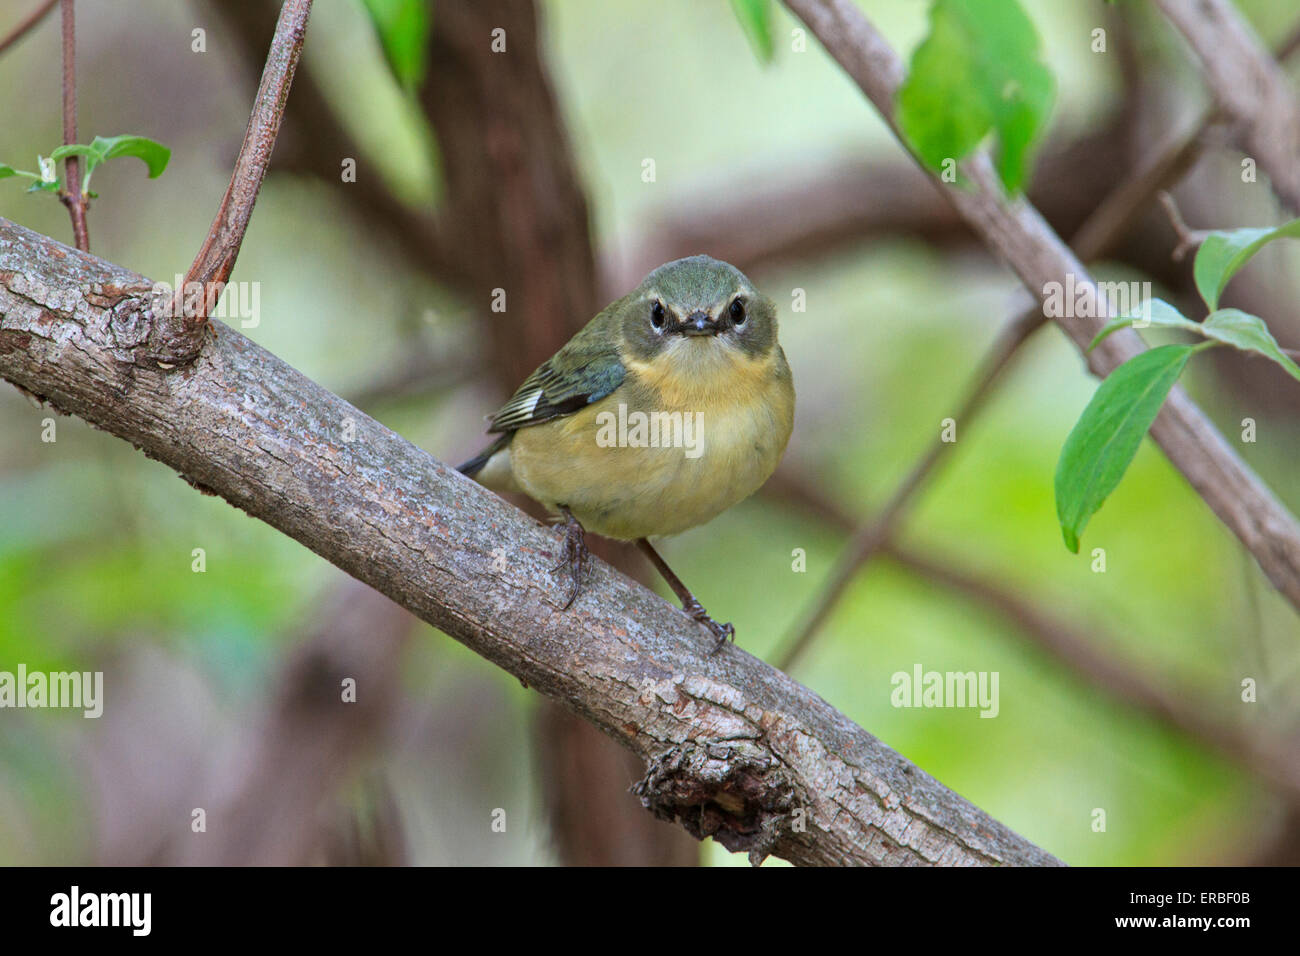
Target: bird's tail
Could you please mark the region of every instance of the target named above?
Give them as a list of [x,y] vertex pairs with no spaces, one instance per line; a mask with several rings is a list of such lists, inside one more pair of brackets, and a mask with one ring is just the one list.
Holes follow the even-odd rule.
[[513,436],[513,432],[505,432],[479,454],[457,466],[457,470],[471,478],[476,476],[493,456],[507,446]]

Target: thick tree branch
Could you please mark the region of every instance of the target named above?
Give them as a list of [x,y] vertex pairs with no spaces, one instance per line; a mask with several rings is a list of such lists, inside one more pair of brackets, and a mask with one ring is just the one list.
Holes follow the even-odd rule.
[[[1152,436],[1210,507],[1249,550],[1276,588],[1300,611],[1300,529],[1295,519],[1244,463],[1180,387],[1173,388],[1152,430]],[[1030,203],[1007,199],[986,154],[980,153],[960,166],[971,187],[947,189],[946,196],[989,246],[1006,260],[1028,290],[1042,302],[1072,279],[1074,288],[1094,297],[1097,316],[1057,318],[1058,323],[1083,351],[1101,327],[1109,306],[1080,261],[1042,219]],[[903,77],[903,65],[894,52],[851,0],[785,0],[788,7],[803,20],[868,97],[897,134],[893,101]],[[1140,337],[1127,330],[1108,338],[1087,357],[1090,369],[1101,378],[1143,348]]]
[[135,358],[149,348],[151,316],[122,290],[151,288],[148,280],[0,219],[0,377],[131,442],[190,481],[265,521],[593,723],[644,758],[651,768],[637,789],[645,805],[692,831],[759,858],[770,853],[804,864],[1053,864],[1058,862],[938,783],[794,681],[736,647],[711,655],[711,638],[676,608],[597,561],[574,608],[563,612],[563,583],[552,573],[559,547],[554,534],[318,386],[233,330],[220,325],[195,362],[167,372]]
[[1182,32],[1200,60],[1209,86],[1221,109],[1234,121],[1243,150],[1267,173],[1277,196],[1294,213],[1300,212],[1300,104],[1289,79],[1262,42],[1228,0],[1156,0],[1166,17]]

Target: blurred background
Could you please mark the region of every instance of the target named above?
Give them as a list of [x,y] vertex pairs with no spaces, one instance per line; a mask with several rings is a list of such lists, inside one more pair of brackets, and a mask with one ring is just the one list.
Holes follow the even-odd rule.
[[[881,508],[958,409],[999,329],[1024,305],[1017,284],[921,177],[862,95],[782,7],[773,11],[774,60],[761,63],[725,0],[435,0],[423,77],[406,90],[395,78],[362,0],[317,0],[277,150],[232,280],[259,285],[260,324],[240,331],[444,461],[458,462],[481,447],[485,415],[593,313],[663,261],[702,252],[733,261],[777,301],[799,397],[795,435],[773,486],[706,526],[664,543],[665,557],[751,653],[780,664],[855,526]],[[288,539],[80,421],[58,416],[0,382],[0,669],[104,671],[104,716],[46,710],[0,711],[0,863],[745,864],[650,817],[627,790],[642,770],[609,741]],[[1246,553],[1151,442],[1088,529],[1079,556],[1065,550],[1055,516],[1053,474],[1062,443],[1096,386],[1074,347],[1052,326],[1030,338],[902,519],[895,544],[863,568],[790,672],[841,711],[994,817],[1072,865],[1300,862],[1300,802],[1268,783],[1267,755],[1296,760],[1298,623]],[[77,10],[80,139],[136,132],[172,148],[171,167],[155,182],[131,159],[101,167],[89,219],[93,253],[166,282],[189,267],[229,179],[278,10],[278,3],[79,0]],[[1029,197],[1067,239],[1134,169],[1198,124],[1209,103],[1190,51],[1147,4],[1026,0],[1059,90]],[[1300,509],[1300,387],[1271,364],[1217,352],[1183,380],[1229,441],[1293,511]],[[0,57],[0,85],[12,91],[0,130],[0,161],[28,169],[61,142],[58,11]],[[1285,220],[1265,182],[1245,183],[1228,135],[1215,127],[1173,195],[1193,229],[1269,225]],[[1140,279],[1199,318],[1190,272],[1166,213],[1149,200],[1093,270],[1098,279]],[[1264,317],[1284,346],[1300,346],[1295,249],[1277,242],[1247,266],[1224,300]],[[1000,712],[892,707],[891,674],[924,670],[999,672]],[[0,215],[71,244],[68,215],[55,199],[0,182]],[[904,57],[925,36],[927,4],[863,0],[860,5]],[[1271,48],[1284,47],[1297,22],[1291,0],[1240,0],[1239,8]],[[629,548],[600,552],[647,583],[654,579]],[[38,4],[4,0],[0,37]],[[337,706],[338,674],[358,676],[358,704]],[[508,313],[488,310],[496,287],[509,289]],[[1257,421],[1257,441],[1238,442],[1244,417]],[[492,29],[506,30],[507,53],[490,52]],[[191,832],[193,809],[205,809],[207,833]],[[1107,30],[1107,52],[1090,49],[1095,28]],[[1243,679],[1257,681],[1258,700],[1242,702]]]

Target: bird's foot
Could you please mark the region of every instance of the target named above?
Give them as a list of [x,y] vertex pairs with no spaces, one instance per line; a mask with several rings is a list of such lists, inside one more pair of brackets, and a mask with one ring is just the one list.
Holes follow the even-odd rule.
[[561,507],[563,517],[562,526],[564,537],[563,556],[561,560],[551,571],[556,571],[568,564],[572,579],[570,594],[562,609],[568,610],[574,602],[580,590],[582,576],[589,554],[585,541],[585,532],[583,527],[567,508]]
[[734,643],[735,629],[731,623],[720,624],[712,618],[698,601],[693,598],[688,602],[684,603],[683,609],[690,617],[703,625],[717,639],[712,652],[718,651],[730,638]]

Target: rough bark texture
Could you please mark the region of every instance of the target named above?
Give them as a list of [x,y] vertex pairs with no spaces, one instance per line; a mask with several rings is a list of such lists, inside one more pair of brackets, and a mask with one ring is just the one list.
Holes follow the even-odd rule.
[[678,610],[598,561],[572,609],[563,612],[564,582],[552,572],[559,551],[557,537],[222,324],[210,322],[208,339],[194,364],[161,370],[150,350],[153,315],[129,290],[148,290],[148,280],[0,219],[0,377],[131,442],[193,483],[272,525],[593,723],[637,753],[650,767],[637,789],[647,807],[735,850],[808,864],[1054,864],[1058,862],[906,761],[802,686],[734,646],[710,655],[711,637]]
[[[1300,610],[1300,529],[1295,519],[1238,456],[1181,387],[1174,387],[1150,434],[1220,519],[1248,548],[1273,585]],[[1071,276],[1074,289],[1090,288],[1104,314],[1106,302],[1083,265],[1029,202],[1007,199],[986,154],[980,153],[960,165],[972,188],[947,187],[947,198],[990,248],[1003,257],[1031,294],[1042,303],[1054,284],[1064,285]],[[786,5],[807,24],[896,132],[894,105],[904,68],[897,55],[851,0],[786,0]],[[1137,334],[1126,330],[1108,337],[1087,359],[1089,368],[1100,378],[1144,348]],[[1103,318],[1066,317],[1055,321],[1083,351],[1104,323]]]

